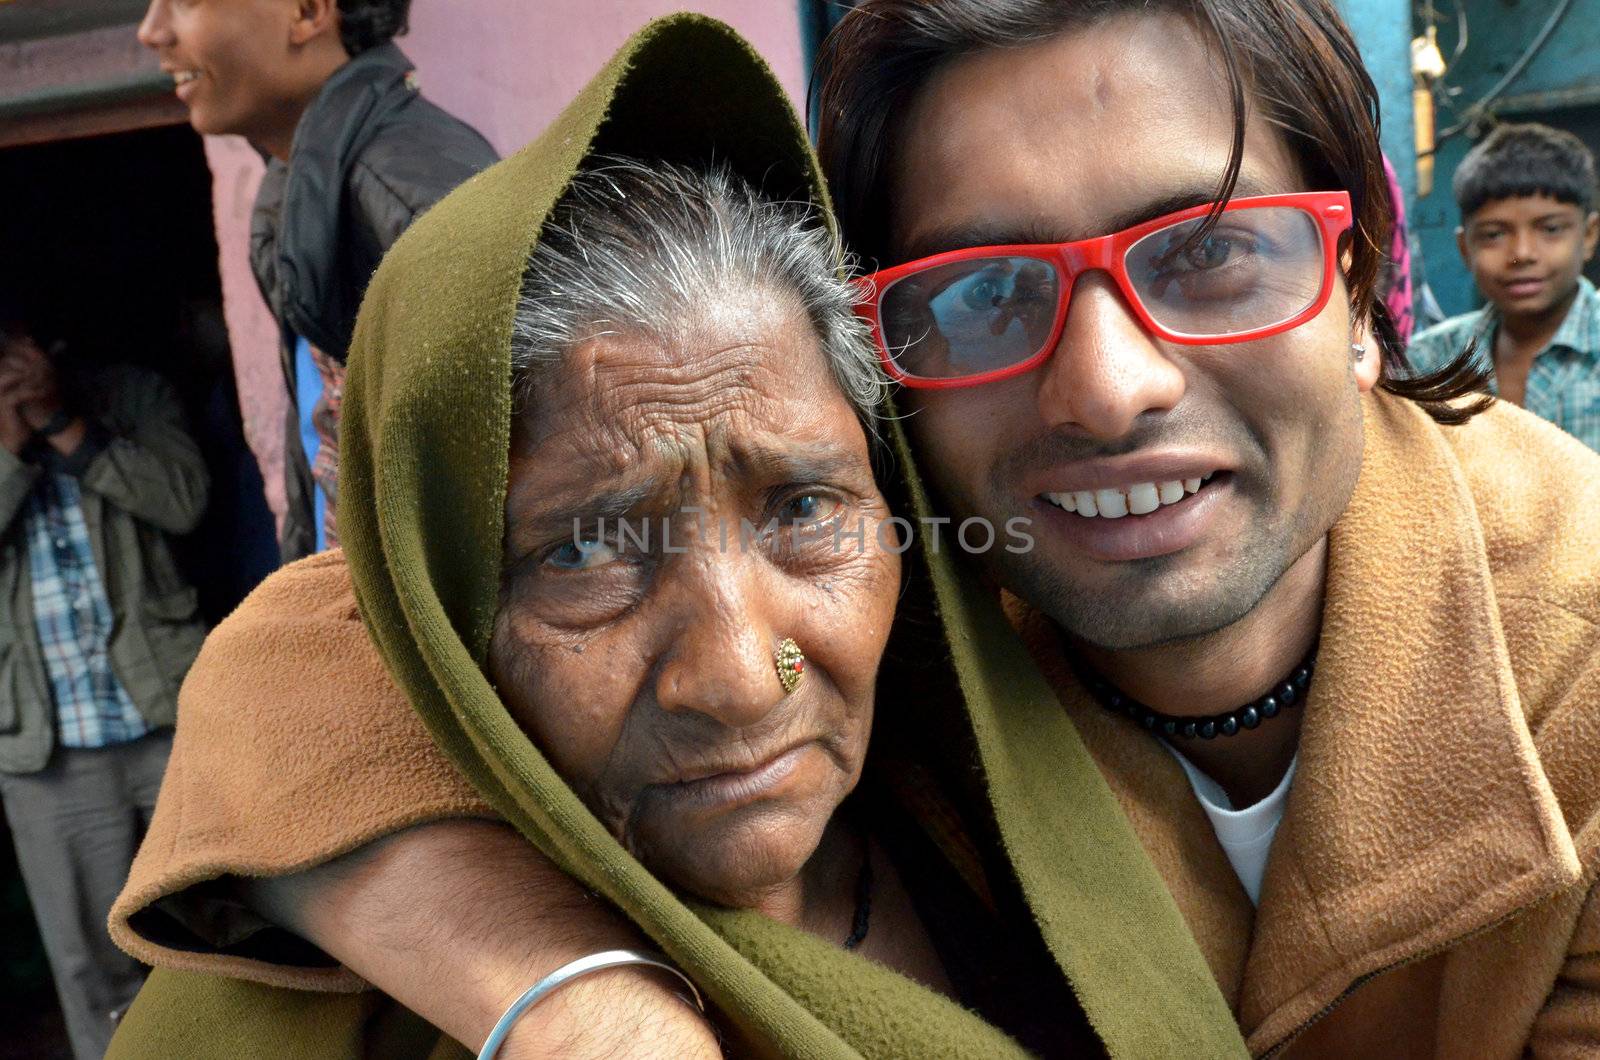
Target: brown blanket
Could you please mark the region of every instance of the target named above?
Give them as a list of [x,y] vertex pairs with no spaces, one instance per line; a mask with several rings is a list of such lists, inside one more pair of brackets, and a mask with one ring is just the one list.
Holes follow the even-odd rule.
[[[1321,665],[1303,740],[1301,772],[1267,874],[1261,917],[1249,904],[1172,759],[1093,705],[1049,652],[1050,634],[1020,615],[1025,635],[1184,913],[1258,1054],[1334,1005],[1296,1044],[1291,1055],[1475,1055],[1600,1056],[1600,711],[1600,459],[1560,431],[1505,405],[1460,428],[1440,428],[1398,398],[1367,401],[1368,449],[1356,500],[1333,534]],[[211,637],[185,689],[168,787],[110,926],[118,943],[149,962],[304,987],[341,988],[359,983],[348,971],[297,967],[164,945],[153,924],[185,921],[215,947],[236,942],[252,925],[215,909],[198,885],[223,873],[280,873],[320,861],[408,824],[442,816],[489,813],[440,755],[381,667],[358,619],[342,557],[328,553],[278,572]]]
[[1515,407],[1500,404],[1466,426],[1439,428],[1409,403],[1379,397],[1366,405],[1366,452],[1355,496],[1332,533],[1317,673],[1303,723],[1296,776],[1271,850],[1258,909],[1251,904],[1174,757],[1092,701],[1060,655],[1059,637],[1044,616],[1015,605],[1010,611],[1191,926],[1256,1056],[1296,1034],[1290,1058],[1403,1057],[1600,1057],[1600,584],[1600,458],[1569,436]]
[[320,863],[410,825],[445,817],[494,816],[490,808],[441,753],[383,666],[360,620],[343,554],[334,550],[302,560],[273,574],[209,637],[181,692],[174,749],[154,819],[110,919],[110,931],[117,944],[146,963],[182,970],[204,971],[301,989],[354,990],[366,985],[345,968],[272,963],[244,954],[267,925],[204,884],[227,875],[278,876]]

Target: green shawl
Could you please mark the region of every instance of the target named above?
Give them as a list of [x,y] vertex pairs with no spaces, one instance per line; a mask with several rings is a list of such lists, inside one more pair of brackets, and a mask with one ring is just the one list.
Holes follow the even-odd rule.
[[[770,194],[828,201],[804,130],[772,72],[732,30],[703,16],[676,15],[653,22],[628,42],[538,140],[459,188],[416,223],[391,250],[369,288],[353,343],[342,410],[340,532],[365,621],[389,669],[443,749],[505,818],[570,873],[617,905],[699,983],[710,1000],[772,1054],[811,1057],[997,1057],[1021,1054],[1015,1043],[961,1007],[833,944],[757,915],[684,903],[641,867],[590,814],[507,713],[482,671],[498,594],[511,413],[509,338],[521,276],[543,223],[584,158],[601,152],[677,161],[724,160]],[[1180,915],[1069,722],[992,598],[944,555],[927,557],[1001,837],[1044,937],[1114,1057],[1231,1056],[1244,1053],[1233,1019]],[[914,470],[908,472],[909,497],[920,512],[928,503]],[[901,438],[901,466],[913,469]],[[270,1033],[284,1043],[281,1018]]]

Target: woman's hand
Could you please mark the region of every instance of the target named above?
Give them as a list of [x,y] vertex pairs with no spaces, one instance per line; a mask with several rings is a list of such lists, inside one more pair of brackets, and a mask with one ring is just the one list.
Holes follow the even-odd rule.
[[[245,901],[268,918],[308,940],[463,1044],[478,1049],[502,1014],[529,986],[569,961],[600,950],[651,947],[627,921],[556,868],[510,827],[485,821],[449,820],[418,826],[380,840],[332,862],[291,876],[247,881]],[[507,1060],[552,1056],[587,1058],[721,1057],[716,1035],[708,1021],[677,995],[672,977],[645,969],[621,968],[582,977],[554,992],[520,1019],[498,1055]]]

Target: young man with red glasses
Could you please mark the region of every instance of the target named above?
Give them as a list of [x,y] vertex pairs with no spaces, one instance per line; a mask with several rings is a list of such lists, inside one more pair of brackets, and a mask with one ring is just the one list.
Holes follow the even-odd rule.
[[[1389,213],[1370,85],[1330,4],[1237,0],[1193,6],[1073,5],[1041,0],[869,0],[829,41],[819,104],[822,156],[843,228],[856,251],[889,267],[866,280],[886,370],[906,385],[899,400],[921,470],[952,517],[1033,518],[1034,550],[984,554],[986,572],[1011,595],[1008,611],[1177,901],[1256,1054],[1432,1056],[1600,1055],[1600,785],[1592,771],[1600,742],[1600,467],[1579,445],[1504,405],[1474,416],[1476,377],[1461,364],[1411,379],[1375,292]],[[1233,59],[1238,79],[1206,74]]]
[[[1198,943],[1256,1056],[1594,1056],[1600,1048],[1600,776],[1600,459],[1512,407],[1481,408],[1478,376],[1460,365],[1418,380],[1407,373],[1375,295],[1389,208],[1376,134],[1376,96],[1345,26],[1325,0],[1201,0],[1164,4],[1043,0],[866,0],[829,39],[819,94],[822,156],[847,238],[882,269],[866,281],[867,306],[935,515],[1031,520],[1031,551],[990,550],[978,560],[1071,725],[1057,745],[1014,751],[1057,756],[1064,774],[1087,755],[1121,807]],[[417,997],[429,983],[480,983],[481,1003],[440,988],[435,1004],[472,1006],[486,1033],[508,988],[563,962],[574,938],[610,944],[612,928],[512,837],[484,825],[440,824],[398,836],[359,860],[292,879],[278,914],[395,993]],[[634,1027],[643,1008],[660,1028],[694,1023],[671,1002],[630,998],[650,985],[618,976],[527,1029]],[[431,927],[430,964],[398,969],[327,911]],[[1097,851],[1068,808],[1049,820],[1092,861]],[[659,1040],[637,1035],[618,1055],[657,1055]],[[1027,844],[1007,840],[1015,869],[1028,887]],[[946,618],[965,604],[945,587]]]

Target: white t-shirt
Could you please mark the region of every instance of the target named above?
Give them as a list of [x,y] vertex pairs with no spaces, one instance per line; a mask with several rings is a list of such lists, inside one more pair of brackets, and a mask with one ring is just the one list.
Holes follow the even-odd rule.
[[1243,809],[1235,809],[1221,786],[1191,763],[1180,751],[1162,741],[1183,768],[1198,799],[1209,819],[1220,843],[1253,904],[1259,904],[1259,895],[1270,848],[1283,817],[1285,805],[1298,760],[1297,754],[1274,790],[1260,801]]

